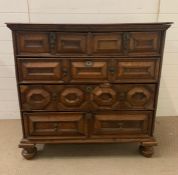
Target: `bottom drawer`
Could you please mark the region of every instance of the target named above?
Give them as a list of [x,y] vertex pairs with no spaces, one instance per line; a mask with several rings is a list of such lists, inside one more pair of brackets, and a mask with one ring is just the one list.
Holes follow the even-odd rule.
[[39,136],[43,137],[46,136],[57,136],[63,138],[72,138],[70,139],[79,138],[83,138],[87,137],[87,130],[85,118],[83,114],[84,113],[74,112],[67,112],[69,113],[62,112],[58,113],[53,112],[49,113],[45,112],[46,113],[40,112],[35,112],[33,113],[25,113],[23,114],[23,118],[25,130],[25,136],[28,137]]
[[138,136],[142,137],[149,136],[151,129],[152,116],[152,112],[148,111],[125,111],[123,112],[104,112],[96,113],[93,118],[91,126],[91,137],[96,138],[118,138],[125,137],[138,137]]

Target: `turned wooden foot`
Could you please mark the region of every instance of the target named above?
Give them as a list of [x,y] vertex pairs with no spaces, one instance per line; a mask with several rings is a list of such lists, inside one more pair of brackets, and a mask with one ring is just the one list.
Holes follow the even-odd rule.
[[153,146],[145,146],[141,145],[140,144],[139,149],[140,154],[148,158],[152,157],[152,156],[154,152]]
[[28,160],[29,160],[35,157],[37,153],[37,147],[36,149],[35,145],[31,144],[27,145],[29,144],[20,144],[19,147],[24,149],[22,151],[21,153],[24,158]]

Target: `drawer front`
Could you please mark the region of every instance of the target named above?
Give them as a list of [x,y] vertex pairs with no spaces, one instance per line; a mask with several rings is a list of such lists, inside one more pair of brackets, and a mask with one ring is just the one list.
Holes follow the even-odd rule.
[[120,59],[115,60],[116,71],[114,79],[117,82],[155,82],[158,80],[159,66],[159,60],[157,59],[137,59],[131,58],[133,59]]
[[99,85],[94,87],[91,92],[91,103],[94,109],[99,110],[97,109],[106,110],[104,109],[113,110],[150,110],[154,109],[155,89],[155,85],[149,84],[128,84],[112,85],[102,84],[104,85]]
[[17,51],[19,55],[26,55],[43,54],[48,54],[50,52],[49,41],[49,34],[46,32],[18,32],[17,35],[17,45],[18,49]]
[[151,130],[152,112],[144,111],[137,111],[133,112],[125,111],[123,112],[99,112],[95,114],[91,123],[91,137],[96,138],[107,138],[136,137],[142,137],[149,136]]
[[46,113],[40,112],[42,113],[25,113],[23,114],[23,118],[25,129],[25,134],[27,137],[40,136],[46,137],[49,136],[57,136],[61,138],[61,139],[68,138],[83,138],[87,137],[87,130],[85,118],[83,114],[83,113],[57,113]]
[[149,84],[151,85],[141,84],[129,84],[113,85],[104,84],[100,85],[20,85],[20,92],[22,110],[27,111],[35,110],[58,111],[78,111],[83,110],[81,111],[96,110],[105,110],[103,109],[112,110],[150,110],[154,109],[155,85]]
[[56,51],[57,53],[66,54],[83,54],[87,52],[87,34],[85,33],[57,33],[57,40]]
[[131,32],[129,33],[128,48],[128,54],[133,55],[159,55],[160,53],[160,39],[161,37],[160,32]]
[[62,60],[52,59],[53,58],[47,59],[40,59],[36,58],[34,59],[19,59],[17,60],[18,64],[19,81],[22,82],[30,83],[49,82],[49,83],[54,81],[57,82],[63,82],[65,78],[63,72],[64,66],[62,62]]
[[110,54],[123,55],[124,52],[123,47],[122,33],[92,33],[91,40],[91,52],[94,54]]
[[87,89],[87,87],[83,85],[31,85],[21,85],[20,88],[20,92],[22,110],[27,111],[35,110],[56,111],[73,111],[88,110],[89,108],[89,104],[88,100],[90,97],[89,98],[89,93],[86,93]]
[[111,78],[109,74],[109,69],[110,63],[108,58],[108,60],[106,59],[71,59],[69,64],[70,74],[70,81],[73,82],[92,82],[107,81]]

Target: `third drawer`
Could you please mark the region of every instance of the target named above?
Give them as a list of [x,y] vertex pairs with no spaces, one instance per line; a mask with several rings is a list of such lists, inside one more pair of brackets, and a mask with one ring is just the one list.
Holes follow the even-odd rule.
[[114,110],[150,110],[154,109],[154,106],[156,86],[155,84],[114,84],[105,83],[97,85],[98,84],[92,85],[94,84],[86,85],[82,84],[78,85],[20,85],[20,91],[21,107],[23,111],[39,110],[52,111],[86,111],[103,109]]

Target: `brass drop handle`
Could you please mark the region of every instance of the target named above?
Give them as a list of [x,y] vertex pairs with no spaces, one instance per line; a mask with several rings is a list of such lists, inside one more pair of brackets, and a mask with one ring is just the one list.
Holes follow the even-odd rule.
[[121,92],[119,95],[119,100],[124,100],[126,95],[125,92]]
[[62,72],[63,72],[63,76],[67,76],[68,75],[68,71],[65,67]]
[[85,115],[86,119],[88,120],[92,119],[92,115],[93,116],[91,112],[87,112]]
[[85,67],[92,67],[93,66],[93,62],[91,61],[85,61]]
[[50,46],[51,48],[55,48],[56,38],[56,34],[54,32],[50,32],[49,35],[49,40]]
[[124,123],[122,122],[118,122],[117,124],[118,128],[122,129],[121,128],[123,127]]
[[86,88],[86,92],[88,92],[88,93],[92,91],[92,87],[91,86],[87,86]]
[[109,70],[113,75],[115,72],[115,68],[114,67],[110,67]]
[[127,49],[128,49],[128,43],[130,36],[131,35],[127,32],[125,32],[123,36],[123,40],[124,48]]
[[53,100],[56,101],[57,99],[57,93],[53,93],[52,96]]
[[54,123],[53,125],[54,127],[54,131],[57,131],[59,127],[59,124],[58,123]]

